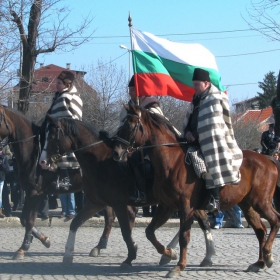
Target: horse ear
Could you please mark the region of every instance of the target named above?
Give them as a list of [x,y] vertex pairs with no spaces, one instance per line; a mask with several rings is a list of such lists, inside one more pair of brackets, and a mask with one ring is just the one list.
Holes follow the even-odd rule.
[[123,104],[124,107],[127,112],[129,110],[129,106],[125,104]]
[[129,104],[129,109],[135,114],[137,114],[137,107],[139,107],[131,102]]

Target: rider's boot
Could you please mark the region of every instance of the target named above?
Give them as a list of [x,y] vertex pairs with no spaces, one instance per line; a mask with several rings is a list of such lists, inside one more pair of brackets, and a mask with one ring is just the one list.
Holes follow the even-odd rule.
[[208,204],[206,206],[206,210],[208,210],[210,212],[216,212],[220,211],[219,193],[219,187],[217,187],[209,189],[210,193],[210,200]]
[[145,189],[146,189],[146,181],[144,177],[141,173],[139,169],[139,166],[133,166],[132,168],[136,183],[138,189],[136,194],[135,195],[130,197],[132,199],[136,201],[134,202],[138,202],[145,203],[147,200]]

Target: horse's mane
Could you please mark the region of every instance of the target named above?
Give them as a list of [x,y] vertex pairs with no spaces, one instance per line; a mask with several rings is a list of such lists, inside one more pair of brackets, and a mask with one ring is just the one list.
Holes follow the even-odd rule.
[[159,129],[160,129],[161,131],[162,127],[166,129],[173,134],[177,141],[181,141],[180,140],[178,133],[175,130],[173,126],[168,119],[167,119],[163,116],[159,114],[150,112],[146,109],[139,107],[139,108],[141,111],[142,115],[145,119],[147,122],[151,123]]
[[97,128],[90,124],[86,122],[78,120],[76,120],[68,118],[64,118],[65,122],[65,130],[66,134],[73,134],[74,136],[78,136],[80,132],[79,133],[79,129],[78,124],[82,124],[96,139],[104,140],[102,141],[110,140],[108,132],[104,131],[99,131]]

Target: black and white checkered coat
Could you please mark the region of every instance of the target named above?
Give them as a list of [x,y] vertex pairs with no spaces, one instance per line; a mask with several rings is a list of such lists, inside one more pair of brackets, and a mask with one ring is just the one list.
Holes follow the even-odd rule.
[[[239,182],[240,178],[239,169],[242,163],[243,157],[242,151],[238,146],[234,136],[234,133],[229,112],[228,96],[223,92],[221,92],[212,84],[209,91],[203,94],[201,98],[198,117],[198,131],[200,147],[203,154],[208,171],[213,180],[215,187],[221,187],[228,184]],[[184,123],[184,129],[187,125],[192,111],[192,104],[189,105]]]
[[[48,114],[54,117],[58,118],[67,117],[79,120],[82,120],[82,111],[83,103],[79,95],[75,86],[73,86],[71,90],[66,89],[60,93],[57,92],[53,100],[53,102],[49,110],[48,109]],[[71,154],[62,157],[57,163],[57,167],[64,168],[79,168],[79,164],[73,152]]]

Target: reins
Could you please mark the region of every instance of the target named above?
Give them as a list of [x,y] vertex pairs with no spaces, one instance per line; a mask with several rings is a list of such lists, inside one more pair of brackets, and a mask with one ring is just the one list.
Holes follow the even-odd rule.
[[75,150],[70,150],[62,154],[56,154],[52,156],[51,157],[52,162],[54,162],[54,163],[58,161],[58,160],[64,156],[65,156],[73,152],[74,153],[81,150],[86,149],[93,146],[97,145],[105,141],[102,140],[94,143],[92,143],[86,146],[79,148]]
[[[101,141],[95,142],[88,145],[74,150],[70,150],[62,154],[59,154],[59,147],[57,142],[57,146],[57,154],[51,156],[51,160],[54,164],[55,163],[61,158],[64,156],[69,155],[69,154],[77,152],[99,144],[105,141],[102,140]],[[71,141],[70,138],[66,135],[65,134],[61,127],[61,123],[59,118],[58,120],[58,124],[59,126],[57,128],[58,132],[57,133],[57,141],[58,143],[59,141],[59,133],[61,132],[64,138],[66,138],[70,143],[71,145]]]
[[145,146],[137,147],[135,148],[131,147],[132,151],[138,150],[142,150],[152,148],[164,146],[178,147],[179,146],[182,144],[190,144],[186,141],[182,142],[178,142],[170,143],[164,143],[155,145]]
[[[177,147],[182,144],[189,144],[187,141],[181,142],[165,143],[147,146],[136,147],[133,147],[136,141],[136,135],[141,125],[143,128],[143,125],[141,121],[141,110],[139,114],[140,115],[134,114],[127,114],[127,116],[129,116],[136,117],[138,120],[133,130],[133,133],[132,140],[128,141],[116,135],[113,139],[122,143],[127,146],[128,146],[126,152],[127,153],[131,153],[134,151],[148,149],[157,147],[168,146],[172,147]],[[127,121],[127,117],[126,116],[125,122]],[[145,131],[142,133],[145,134]]]

